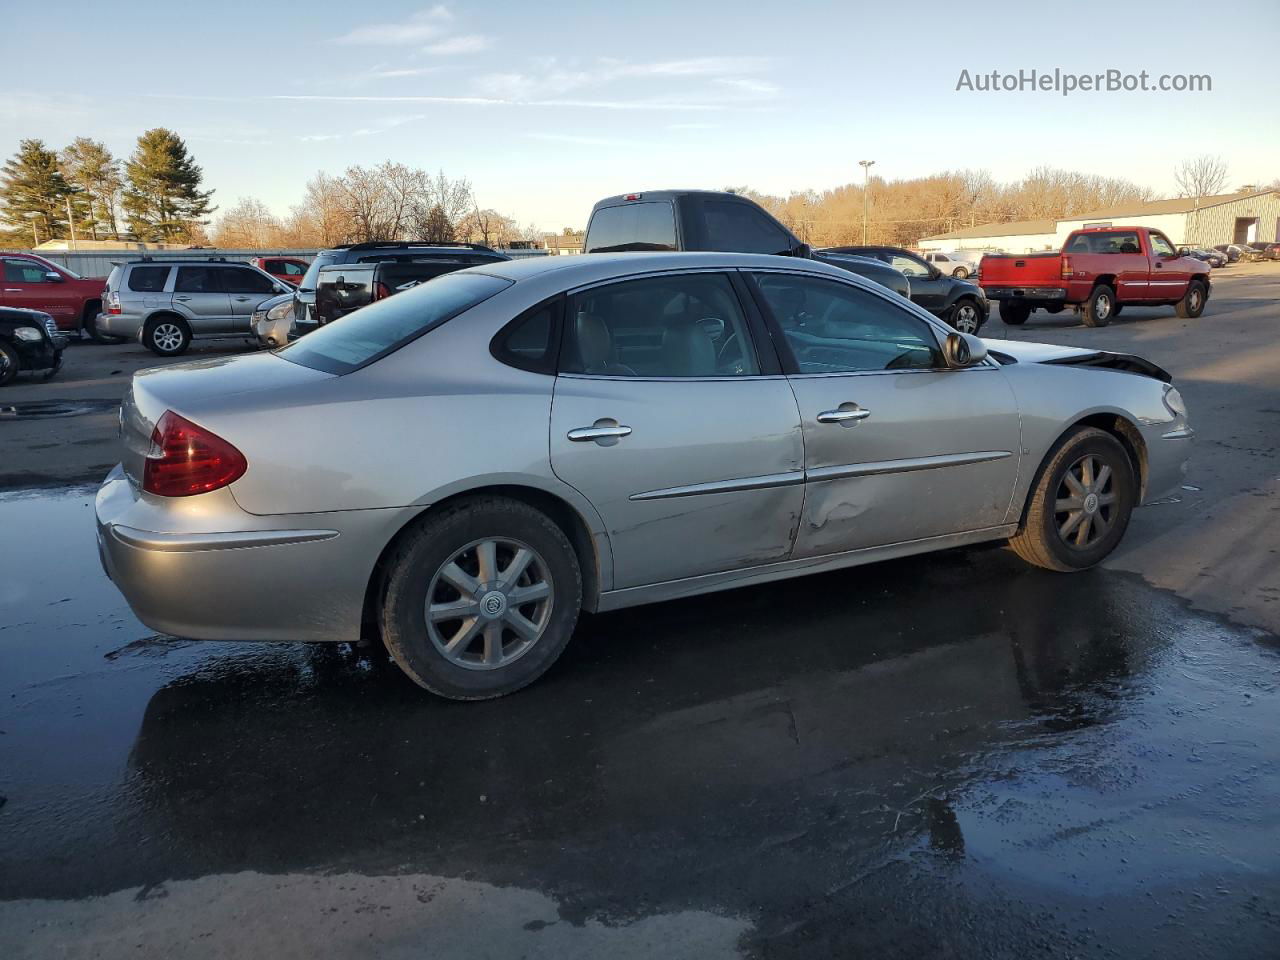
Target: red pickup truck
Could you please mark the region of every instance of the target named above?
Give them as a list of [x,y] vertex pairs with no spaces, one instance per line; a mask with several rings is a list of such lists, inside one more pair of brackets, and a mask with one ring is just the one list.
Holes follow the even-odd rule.
[[978,283],[987,297],[998,302],[1001,319],[1009,325],[1022,325],[1037,307],[1056,314],[1070,304],[1079,308],[1085,326],[1104,326],[1127,305],[1143,306],[1174,305],[1178,316],[1190,319],[1201,315],[1210,294],[1209,264],[1180,254],[1161,232],[1142,227],[1083,228],[1070,234],[1060,252],[1021,255],[987,254],[980,261]]
[[31,253],[0,251],[0,265],[3,269],[3,282],[0,286],[0,306],[33,309],[52,315],[59,331],[78,333],[81,329],[102,342],[109,341],[96,335],[95,322],[101,310],[105,278],[88,279]]

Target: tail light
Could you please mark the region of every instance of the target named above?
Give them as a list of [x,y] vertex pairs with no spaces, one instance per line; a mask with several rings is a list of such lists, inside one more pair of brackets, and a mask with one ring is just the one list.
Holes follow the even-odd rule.
[[109,291],[106,296],[106,312],[111,315],[117,315],[121,314],[120,299],[118,291]]
[[1073,269],[1071,261],[1069,257],[1063,257],[1061,264],[1061,278],[1064,280],[1068,280],[1072,278],[1073,274]]
[[376,301],[391,296],[391,292],[385,283],[379,281],[374,283],[372,294],[372,300]]
[[171,497],[189,496],[208,492],[228,485],[241,477],[247,470],[247,460],[234,446],[211,432],[169,410],[162,415],[154,429],[143,472],[143,490],[156,495]]

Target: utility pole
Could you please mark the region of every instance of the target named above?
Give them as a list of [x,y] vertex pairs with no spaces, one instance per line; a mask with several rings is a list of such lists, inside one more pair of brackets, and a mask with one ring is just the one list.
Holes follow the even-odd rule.
[[39,246],[39,239],[36,221],[41,215],[37,212],[33,211],[28,213],[25,215],[31,222],[31,226],[33,233],[33,249]]
[[877,162],[873,160],[860,160],[859,164],[864,170],[863,220],[862,233],[862,244],[867,245],[868,223],[869,178],[869,168]]
[[70,200],[70,195],[64,195],[70,233],[70,250],[76,250],[76,238],[74,217]]

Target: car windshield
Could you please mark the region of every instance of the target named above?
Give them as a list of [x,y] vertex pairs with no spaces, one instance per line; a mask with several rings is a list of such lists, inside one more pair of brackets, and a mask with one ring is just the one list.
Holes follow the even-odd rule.
[[386,355],[494,295],[511,284],[510,280],[477,273],[454,273],[433,279],[414,289],[360,308],[277,351],[284,359],[328,373],[346,374]]

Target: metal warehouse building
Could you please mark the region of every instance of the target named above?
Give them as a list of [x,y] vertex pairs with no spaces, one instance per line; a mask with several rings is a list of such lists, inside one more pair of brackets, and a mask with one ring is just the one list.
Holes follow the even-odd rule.
[[918,242],[919,249],[970,251],[998,250],[1010,253],[1024,253],[1060,248],[1070,232],[1084,227],[1117,226],[1142,226],[1162,231],[1173,243],[1212,246],[1217,244],[1280,240],[1280,191],[1266,190],[1193,198],[1181,198],[1119,205],[1064,219],[988,224],[923,238]]

